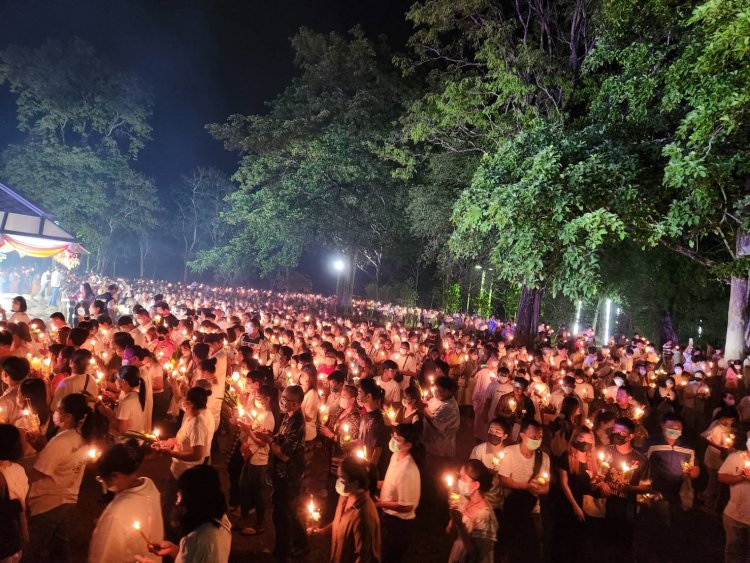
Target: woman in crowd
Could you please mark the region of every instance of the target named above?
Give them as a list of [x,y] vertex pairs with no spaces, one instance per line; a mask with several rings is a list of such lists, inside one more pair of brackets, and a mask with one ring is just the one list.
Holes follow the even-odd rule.
[[371,479],[371,469],[368,461],[353,456],[344,458],[338,470],[338,479],[335,487],[339,497],[333,522],[322,528],[312,528],[307,531],[313,535],[329,534],[332,536],[330,558],[331,563],[377,562],[381,560],[381,532],[377,509],[370,495]]
[[146,386],[137,367],[133,366],[124,366],[117,372],[117,385],[120,392],[117,406],[113,409],[101,403],[97,403],[97,408],[109,423],[110,433],[115,439],[123,440],[126,432],[131,431],[142,433],[146,431],[145,422]]
[[450,522],[447,529],[456,531],[456,537],[449,556],[449,563],[494,563],[494,547],[497,535],[498,525],[493,509],[484,497],[484,493],[490,490],[493,480],[493,474],[478,459],[469,459],[461,469],[457,489],[460,498],[450,509]]
[[164,534],[160,498],[160,493],[151,479],[139,475],[139,469],[144,457],[144,452],[136,440],[132,439],[122,444],[116,444],[102,454],[97,463],[99,478],[108,491],[114,494],[114,498],[107,506],[97,521],[90,543],[88,561],[92,563],[132,563],[144,550],[144,540],[141,533],[154,542],[161,542]]
[[[231,546],[231,524],[226,514],[226,502],[217,471],[212,466],[200,465],[186,470],[180,475],[177,485],[176,516],[179,522],[181,537],[178,545],[168,541],[149,542],[148,548],[151,553],[160,557],[169,557],[174,558],[175,563],[228,563]],[[149,563],[149,558],[137,557],[136,561]]]
[[22,444],[21,435],[16,427],[8,424],[0,424],[0,505],[5,509],[1,512],[5,518],[0,524],[0,560],[4,563],[18,563],[22,557],[21,548],[23,543],[28,542],[28,527],[26,513],[26,500],[29,488],[28,478],[24,469],[18,462],[22,454]]
[[17,405],[19,412],[28,413],[18,418],[15,424],[22,432],[23,454],[20,463],[26,469],[30,469],[36,460],[38,452],[46,442],[44,438],[49,428],[50,414],[47,397],[47,387],[44,380],[27,378],[21,382],[17,396]]
[[376,506],[382,510],[381,524],[382,534],[382,560],[395,563],[401,562],[413,535],[417,507],[419,503],[421,488],[419,468],[414,456],[422,460],[423,453],[420,441],[421,431],[416,425],[401,423],[395,427],[389,445],[392,456],[380,488],[380,496],[376,499]]
[[403,407],[402,420],[403,423],[415,425],[421,428],[422,422],[422,416],[421,414],[423,407],[419,390],[417,387],[410,386],[403,391],[402,402]]
[[259,388],[257,395],[251,408],[255,411],[256,415],[240,417],[238,423],[243,432],[243,439],[241,450],[244,462],[240,476],[240,501],[241,515],[243,519],[247,518],[251,509],[255,509],[255,527],[248,526],[241,530],[242,535],[256,535],[264,532],[264,524],[265,508],[263,480],[266,467],[269,461],[270,438],[273,434],[276,425],[272,405],[276,393],[274,388],[268,385],[264,385]]
[[9,319],[4,308],[0,307],[0,315],[3,321],[14,323],[22,322],[28,324],[30,323],[30,319],[27,313],[28,308],[27,303],[24,297],[19,295],[19,296],[14,297],[11,303],[11,308],[12,314]]
[[597,471],[594,461],[594,433],[586,426],[578,426],[572,431],[567,452],[559,458],[558,468],[559,474],[559,489],[554,497],[556,501],[555,522],[554,560],[563,562],[592,561],[588,542],[589,528],[586,526],[588,519],[584,511],[584,496],[593,496],[592,477]]
[[53,414],[53,422],[58,431],[41,452],[30,474],[31,485],[28,497],[30,544],[24,560],[41,563],[51,561],[66,562],[70,560],[68,541],[68,529],[77,500],[87,458],[86,445],[91,435],[92,411],[84,394],[74,393],[64,397]]

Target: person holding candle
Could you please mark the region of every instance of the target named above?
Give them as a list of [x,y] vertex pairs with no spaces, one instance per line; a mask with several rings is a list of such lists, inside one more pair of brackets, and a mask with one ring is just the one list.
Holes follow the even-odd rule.
[[269,440],[275,429],[275,418],[271,408],[272,402],[276,393],[274,388],[269,385],[263,385],[259,389],[250,412],[238,418],[237,423],[243,432],[241,452],[244,461],[239,478],[240,500],[241,517],[247,519],[251,509],[255,510],[256,523],[254,527],[246,527],[241,530],[242,535],[256,535],[264,532],[265,501],[263,495],[263,476],[269,460],[270,447]]
[[30,372],[30,365],[27,359],[11,356],[6,357],[2,365],[2,382],[6,386],[6,390],[0,398],[0,410],[2,421],[7,423],[14,424],[19,417],[23,415],[17,405],[17,396],[20,388],[20,384],[27,378]]
[[116,444],[102,454],[96,463],[101,481],[108,491],[114,493],[114,497],[97,520],[89,545],[88,562],[93,563],[105,562],[112,563],[129,563],[135,560],[137,555],[145,553],[147,548],[142,535],[135,532],[130,523],[138,521],[140,532],[152,542],[161,542],[164,534],[160,497],[160,493],[151,479],[139,475],[138,471],[143,460],[144,452],[133,438],[122,444]]
[[[499,475],[497,474],[498,466],[505,455],[504,448],[504,443],[507,438],[509,431],[505,422],[499,418],[495,418],[490,423],[487,437],[487,441],[480,444],[474,447],[469,457],[471,459],[479,459],[489,470],[493,472],[493,482],[491,487],[483,496],[492,507],[499,523],[502,519],[503,491]],[[495,555],[500,555],[498,550]]]
[[421,464],[422,448],[420,441],[421,430],[413,425],[401,423],[395,427],[388,448],[393,454],[381,485],[380,496],[375,498],[375,505],[383,511],[381,519],[382,539],[382,561],[401,563],[406,547],[410,543],[414,528],[417,508],[420,498],[420,473],[417,458]]
[[448,531],[456,530],[456,537],[449,556],[449,563],[464,563],[468,562],[487,563],[494,563],[494,550],[498,529],[498,524],[493,509],[484,496],[492,487],[493,475],[478,459],[470,459],[461,469],[457,487],[460,497],[458,505],[450,508],[450,520]]
[[592,482],[592,476],[596,474],[595,458],[593,454],[594,442],[594,433],[587,426],[576,426],[572,432],[567,450],[559,459],[558,467],[559,477],[559,488],[553,498],[556,507],[553,549],[552,560],[561,562],[592,561],[593,554],[589,542],[591,531],[588,519],[584,511],[584,495],[593,496],[597,495]]
[[18,429],[8,424],[0,424],[0,512],[5,517],[0,524],[0,561],[8,561],[12,563],[20,562],[22,544],[28,541],[29,537],[26,513],[26,499],[29,488],[28,478],[24,469],[18,462],[22,454],[22,445],[21,436]]
[[46,443],[45,436],[48,430],[50,419],[50,412],[47,399],[47,388],[44,380],[28,378],[21,383],[17,397],[17,407],[22,411],[22,416],[18,418],[15,425],[22,433],[23,452],[21,464],[26,469],[30,469],[35,462],[38,452]]
[[642,476],[648,474],[647,459],[644,455],[634,449],[632,444],[636,429],[634,422],[629,417],[620,417],[615,420],[611,439],[613,444],[604,450],[611,460],[610,466],[600,487],[601,492],[606,496],[605,513],[605,526],[608,539],[608,557],[613,561],[632,562],[634,545],[634,522],[636,511],[636,499],[638,494],[651,492],[650,486],[640,484]]
[[31,541],[24,560],[33,563],[43,563],[50,561],[68,562],[70,558],[68,542],[68,527],[77,501],[86,462],[86,446],[91,436],[93,422],[92,411],[84,394],[76,393],[63,398],[53,414],[53,421],[58,431],[41,452],[29,476],[31,484],[28,497],[30,537]]
[[317,434],[317,427],[320,408],[320,396],[318,392],[318,374],[313,366],[307,365],[301,369],[301,373],[299,379],[299,386],[303,389],[304,395],[301,407],[301,411],[305,419],[305,473],[303,477],[303,488],[310,488],[309,470],[313,457]]
[[718,505],[720,497],[720,485],[718,479],[718,471],[728,456],[734,449],[734,441],[733,426],[739,417],[735,408],[726,407],[715,415],[713,423],[702,435],[709,442],[703,458],[708,474],[708,484],[706,488],[699,496],[703,503],[703,510],[712,515],[717,515]]
[[145,421],[146,387],[137,367],[128,365],[121,367],[117,374],[117,384],[120,391],[119,400],[115,410],[101,403],[97,403],[97,409],[108,421],[110,434],[117,439],[124,440],[124,434],[129,431],[142,433],[146,431]]
[[505,455],[500,461],[498,467],[501,483],[505,491],[505,501],[503,507],[502,531],[505,547],[509,552],[509,560],[513,563],[517,561],[527,561],[536,562],[541,560],[541,509],[539,498],[549,493],[550,479],[549,480],[550,464],[549,456],[540,450],[542,439],[542,426],[532,418],[525,418],[520,425],[520,443],[504,448]]
[[513,380],[513,387],[512,391],[502,396],[498,402],[496,409],[496,416],[502,417],[511,429],[511,437],[514,441],[519,435],[521,423],[525,418],[534,418],[535,414],[535,410],[532,400],[525,394],[530,382],[523,377],[515,377]]
[[402,402],[403,410],[401,416],[401,422],[407,424],[411,424],[422,428],[422,413],[424,406],[420,395],[419,388],[411,386],[403,390]]
[[[667,413],[662,416],[661,425],[661,433],[648,441],[646,452],[653,491],[661,495],[643,511],[651,524],[645,528],[650,531],[652,536],[649,544],[654,546],[655,553],[663,560],[674,560],[678,558],[675,547],[685,544],[690,538],[684,533],[690,530],[690,522],[684,516],[684,511],[692,509],[693,492],[692,483],[700,474],[700,469],[695,463],[695,451],[688,445],[683,436],[683,421],[678,413]],[[673,541],[665,542],[659,539],[666,531]]]
[[370,464],[365,460],[352,456],[343,459],[338,471],[336,490],[340,494],[333,522],[322,528],[311,528],[307,531],[312,535],[331,535],[331,550],[329,559],[330,563],[376,563],[381,560],[381,530],[377,509],[370,495],[372,483]]
[[381,406],[384,392],[376,383],[373,378],[360,380],[360,386],[357,396],[357,404],[365,410],[361,417],[358,434],[357,438],[359,447],[364,447],[368,453],[368,460],[378,469],[378,476],[384,475],[389,461],[390,453],[387,449],[390,433],[386,424]]
[[382,364],[382,375],[375,378],[376,383],[383,389],[384,393],[383,404],[384,408],[398,406],[401,400],[402,391],[400,383],[394,379],[398,372],[398,365],[392,360],[385,360]]
[[306,553],[308,549],[304,529],[300,523],[297,514],[297,500],[300,488],[300,482],[304,467],[304,443],[305,421],[300,409],[304,396],[302,388],[295,385],[285,387],[279,405],[284,416],[279,430],[275,435],[270,445],[271,459],[271,479],[273,487],[272,500],[274,508],[273,513],[273,520],[275,528],[275,542],[273,555],[281,560]]
[[60,382],[54,390],[52,398],[52,406],[58,405],[63,397],[72,393],[83,393],[95,398],[99,393],[97,379],[88,373],[91,363],[92,355],[90,351],[84,349],[74,350],[70,357],[69,365],[71,370],[71,374]]
[[750,552],[750,432],[746,432],[745,450],[731,453],[719,468],[718,475],[719,482],[729,487],[730,498],[723,512],[723,523],[726,537],[725,548],[725,563],[746,563]]
[[[168,541],[154,541],[149,536],[148,551],[160,557],[172,557],[176,563],[227,563],[230,555],[232,538],[231,525],[226,513],[226,501],[222,491],[218,473],[212,466],[200,465],[186,470],[180,477],[177,484],[176,517],[178,518],[181,537],[178,545]],[[149,557],[136,556],[135,560],[140,563],[149,563],[153,559]]]
[[30,323],[30,319],[27,313],[28,308],[27,303],[24,297],[19,295],[13,298],[11,304],[11,310],[13,314],[7,319],[5,308],[0,307],[0,317],[2,317],[2,321],[13,323],[17,323],[22,322],[28,324]]

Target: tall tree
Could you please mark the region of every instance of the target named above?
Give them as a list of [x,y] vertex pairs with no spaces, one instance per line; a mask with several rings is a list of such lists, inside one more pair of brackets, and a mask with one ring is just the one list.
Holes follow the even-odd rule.
[[390,64],[391,56],[385,44],[368,40],[360,29],[353,30],[348,38],[335,34],[325,35],[302,29],[292,41],[301,75],[271,103],[267,115],[231,116],[227,123],[209,125],[209,131],[230,149],[242,151],[243,159],[235,177],[242,189],[229,197],[230,209],[222,216],[237,228],[237,234],[220,247],[200,253],[194,264],[197,269],[214,268],[224,272],[233,265],[249,259],[263,276],[278,269],[296,266],[305,247],[314,243],[345,255],[347,262],[341,298],[346,302],[351,298],[357,267],[369,270],[377,280],[384,261],[389,260],[395,230],[404,229],[404,184],[392,176],[393,164],[382,157],[382,147],[395,128],[394,124],[408,94],[398,73]]
[[[558,3],[430,0],[415,4],[407,15],[417,27],[410,40],[416,58],[402,62],[407,71],[419,72],[429,68],[429,93],[411,106],[403,127],[408,153],[400,159],[406,171],[417,171],[436,154],[451,153],[478,162],[473,175],[453,206],[452,219],[455,226],[449,245],[455,255],[468,260],[489,255],[499,278],[522,289],[517,318],[521,339],[529,342],[536,331],[544,292],[561,293],[573,299],[595,294],[600,278],[598,260],[606,241],[622,239],[626,234],[621,214],[633,210],[635,177],[640,173],[638,161],[587,126],[581,68],[594,43],[592,28],[593,7],[588,1],[572,0]],[[613,212],[607,201],[616,199],[620,211]]]
[[236,189],[226,174],[215,168],[197,167],[187,175],[183,175],[170,191],[168,199],[169,214],[175,227],[169,230],[178,236],[183,255],[183,281],[187,280],[189,264],[199,251],[217,246],[223,242],[225,226],[219,215],[227,207],[225,198]]
[[0,85],[7,83],[16,98],[19,129],[26,134],[25,142],[7,147],[1,159],[3,177],[17,189],[50,210],[75,231],[82,241],[96,251],[100,271],[106,267],[108,245],[116,234],[131,233],[137,216],[139,230],[154,225],[155,191],[152,182],[131,167],[132,161],[150,138],[151,96],[136,77],[117,70],[89,44],[78,38],[66,43],[50,41],[35,49],[12,45],[0,53]]

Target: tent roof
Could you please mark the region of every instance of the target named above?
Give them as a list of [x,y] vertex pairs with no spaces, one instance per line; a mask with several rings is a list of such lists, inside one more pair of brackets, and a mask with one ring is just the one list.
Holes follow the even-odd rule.
[[19,235],[47,240],[55,240],[78,244],[76,237],[55,223],[54,217],[0,182],[0,234]]

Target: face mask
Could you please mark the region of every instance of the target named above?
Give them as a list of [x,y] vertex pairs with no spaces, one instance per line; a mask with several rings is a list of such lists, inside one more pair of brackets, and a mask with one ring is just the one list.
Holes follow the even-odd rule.
[[498,379],[499,382],[504,384],[508,382],[509,378],[508,376],[499,376]]
[[613,433],[611,438],[614,444],[617,445],[624,445],[627,441],[627,436],[617,433]]
[[501,443],[503,439],[502,437],[490,434],[487,441],[492,445],[497,445]]
[[[618,378],[614,378],[614,382],[617,387],[619,387],[623,385],[623,383],[624,383],[622,378],[616,377]],[[641,375],[645,375],[645,372],[641,372],[640,371]]]
[[727,398],[725,401],[726,405],[729,406],[733,406],[735,405],[735,401],[734,398]]
[[346,486],[342,479],[338,478],[335,485],[335,489],[337,493],[341,496],[348,496],[350,493],[346,491]]
[[389,449],[392,453],[397,453],[400,451],[400,447],[399,443],[394,439],[396,438],[391,438],[388,445]]
[[588,442],[576,442],[574,445],[575,449],[582,452],[586,452],[591,451],[592,447],[593,449],[593,444],[592,444]]
[[467,498],[471,496],[472,492],[470,489],[470,485],[464,481],[459,480],[457,486],[459,494],[460,494]]
[[350,403],[349,399],[342,397],[339,400],[339,407],[344,410],[348,408]]
[[750,451],[750,439],[748,439],[746,443],[746,447],[747,451]]
[[538,449],[541,445],[542,440],[540,439],[530,439],[530,438],[526,440],[526,447],[530,450],[534,451]]
[[668,439],[673,440],[679,439],[678,438],[682,435],[682,431],[676,429],[668,428],[664,430],[665,437]]
[[573,388],[567,386],[563,386],[562,389],[565,394],[570,394],[573,390]]
[[677,376],[678,375],[682,374],[682,368],[675,368],[674,372]]
[[60,414],[57,410],[53,412],[53,424],[58,427],[61,425]]

